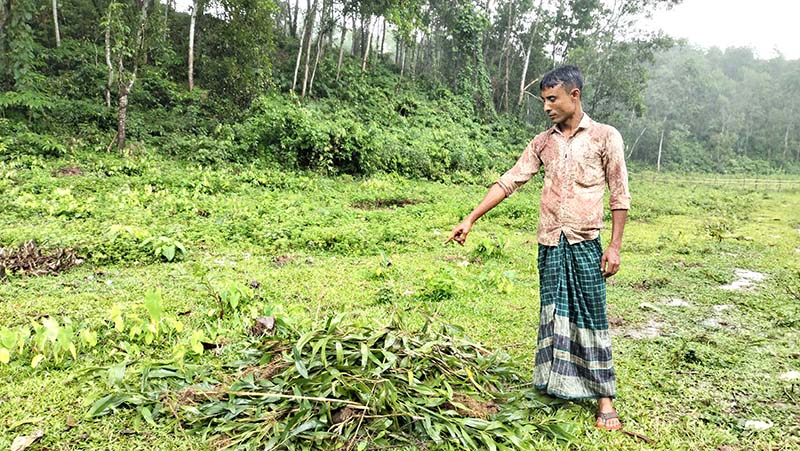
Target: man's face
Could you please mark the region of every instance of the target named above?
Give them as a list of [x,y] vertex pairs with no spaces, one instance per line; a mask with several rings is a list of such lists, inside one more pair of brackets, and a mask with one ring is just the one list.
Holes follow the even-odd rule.
[[545,88],[541,91],[544,111],[554,124],[559,124],[571,118],[576,113],[580,92],[577,88],[573,88],[568,92],[562,83],[553,87]]

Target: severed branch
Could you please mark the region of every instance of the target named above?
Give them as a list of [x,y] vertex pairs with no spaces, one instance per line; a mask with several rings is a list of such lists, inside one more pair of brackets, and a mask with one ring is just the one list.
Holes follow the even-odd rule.
[[302,400],[325,402],[333,402],[346,404],[350,408],[358,410],[368,410],[368,407],[353,401],[329,398],[290,395],[275,393],[240,391],[230,391],[226,390],[216,391],[212,390],[208,391],[198,392],[199,394],[208,395],[224,394],[236,396],[242,396],[259,397],[272,398],[272,397],[285,399]]

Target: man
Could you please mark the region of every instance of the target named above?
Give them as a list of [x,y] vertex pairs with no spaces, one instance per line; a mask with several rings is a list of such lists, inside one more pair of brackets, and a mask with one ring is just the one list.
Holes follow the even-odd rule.
[[[595,122],[583,112],[581,102],[583,76],[577,67],[567,65],[554,69],[543,76],[540,86],[544,109],[554,125],[531,141],[513,168],[500,177],[477,207],[453,230],[447,241],[454,240],[463,246],[474,222],[529,180],[543,166],[545,171],[539,215],[538,234],[538,262],[541,306],[534,383],[536,388],[546,394],[567,399],[598,399],[596,427],[614,431],[622,427],[612,403],[615,393],[615,379],[606,311],[606,288],[604,279],[619,271],[621,242],[630,202],[622,137],[615,128]],[[612,217],[612,238],[604,253],[598,236],[603,224],[603,198],[606,184],[609,188]]]

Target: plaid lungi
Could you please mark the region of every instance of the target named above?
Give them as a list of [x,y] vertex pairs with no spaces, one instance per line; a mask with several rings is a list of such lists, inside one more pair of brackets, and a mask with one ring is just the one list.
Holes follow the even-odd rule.
[[606,286],[600,267],[602,249],[599,238],[570,245],[562,233],[558,246],[539,245],[538,255],[541,307],[537,349],[535,362],[534,383],[536,388],[558,397],[569,399],[615,397],[615,377],[606,309]]

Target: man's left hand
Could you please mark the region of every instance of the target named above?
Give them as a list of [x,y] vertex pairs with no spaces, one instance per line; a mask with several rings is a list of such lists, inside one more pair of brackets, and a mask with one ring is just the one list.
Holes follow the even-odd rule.
[[608,278],[608,277],[612,276],[618,272],[620,267],[620,251],[618,248],[609,246],[604,252],[601,258],[600,268],[604,277]]

